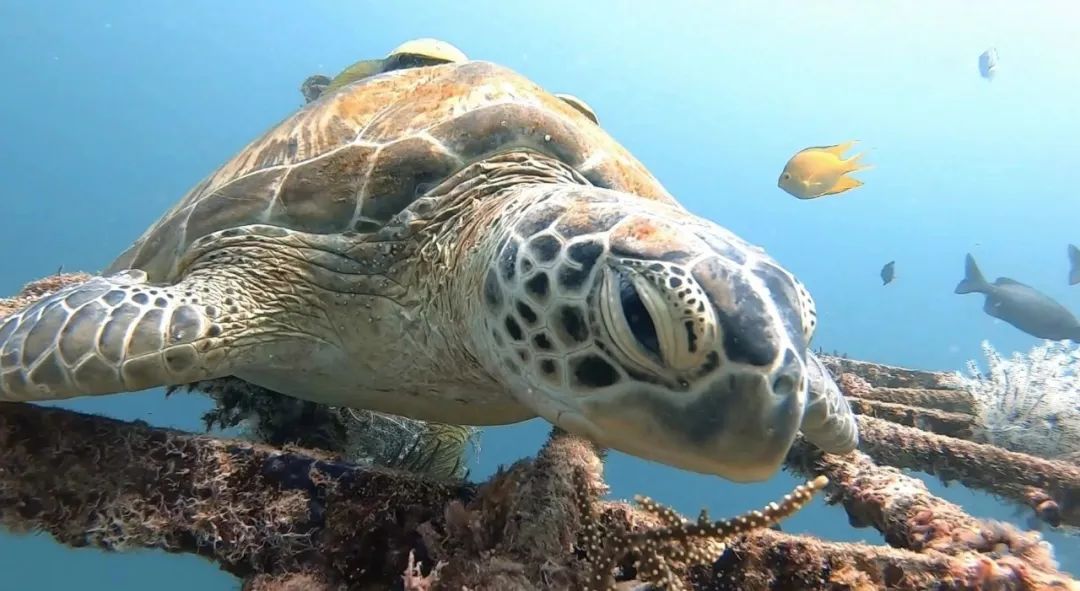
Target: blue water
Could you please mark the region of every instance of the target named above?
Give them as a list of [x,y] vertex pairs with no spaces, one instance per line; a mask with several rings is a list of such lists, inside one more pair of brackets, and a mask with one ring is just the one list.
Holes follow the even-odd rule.
[[[594,107],[604,127],[635,154],[687,206],[761,245],[804,280],[817,301],[820,319],[816,344],[861,358],[933,369],[960,369],[987,338],[1001,351],[1026,351],[1039,341],[983,314],[981,295],[954,296],[966,252],[972,252],[989,278],[1006,275],[1031,284],[1080,312],[1080,288],[1066,286],[1066,243],[1080,241],[1076,141],[1080,134],[1080,36],[1074,34],[1080,8],[1065,2],[728,2],[504,2],[210,2],[0,0],[0,204],[0,251],[10,254],[0,270],[0,295],[58,269],[95,271],[107,264],[195,182],[302,103],[298,84],[311,73],[332,73],[360,58],[381,56],[405,39],[432,36],[452,42],[473,58],[502,62],[556,92],[576,93]],[[0,571],[4,589],[237,589],[236,581],[201,559],[145,551],[119,555],[58,547],[47,537],[0,535]],[[736,485],[613,454],[606,473],[617,497],[643,492],[694,515],[702,505],[721,516],[761,505],[795,483],[786,473],[759,485]],[[776,188],[776,178],[790,154],[807,146],[837,143],[855,138],[874,169],[857,174],[867,185],[830,200],[798,201]],[[204,399],[150,392],[64,403],[72,408],[196,431]],[[474,474],[483,478],[498,466],[534,452],[546,435],[546,424],[537,422],[486,430]],[[783,527],[838,540],[881,541],[876,531],[849,529],[843,510],[818,502]],[[930,482],[933,490],[980,516],[1006,518],[1011,514],[987,496]],[[1080,541],[1050,533],[1063,567],[1080,574]],[[978,55],[992,45],[998,49],[1001,70],[992,83],[978,76]],[[895,258],[898,280],[882,289],[877,270]]]

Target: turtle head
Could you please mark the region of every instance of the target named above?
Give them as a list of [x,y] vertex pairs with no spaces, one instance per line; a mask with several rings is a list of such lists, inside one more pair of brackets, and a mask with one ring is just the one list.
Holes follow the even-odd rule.
[[524,404],[560,427],[614,449],[684,469],[719,475],[736,482],[768,479],[778,470],[803,420],[808,388],[806,349],[815,324],[812,299],[799,282],[762,252],[720,227],[678,208],[595,187],[560,188],[519,212],[499,236],[483,285],[483,335],[490,343],[488,360]]

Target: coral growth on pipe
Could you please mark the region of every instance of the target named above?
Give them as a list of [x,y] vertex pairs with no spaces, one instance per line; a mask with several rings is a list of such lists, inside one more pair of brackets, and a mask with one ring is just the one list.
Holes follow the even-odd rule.
[[[45,531],[62,544],[119,550],[142,547],[202,555],[243,580],[244,590],[261,591],[397,588],[408,591],[648,588],[648,582],[697,591],[776,589],[1080,589],[1080,583],[1060,572],[1040,534],[972,517],[960,507],[932,495],[921,481],[897,470],[908,466],[1031,505],[1049,523],[1075,524],[1080,484],[1075,468],[975,441],[976,401],[954,377],[845,359],[824,359],[860,413],[861,451],[843,456],[825,454],[800,438],[792,449],[786,466],[810,482],[761,512],[719,522],[687,520],[654,501],[642,499],[639,506],[605,499],[601,456],[591,443],[556,430],[535,457],[522,459],[477,485],[446,474],[435,475],[349,462],[345,454],[207,437],[28,404],[0,403],[0,525],[12,532]],[[823,484],[830,502],[843,505],[853,525],[879,529],[889,545],[843,544],[769,530],[767,524],[797,509]],[[34,284],[16,300],[0,301],[0,316],[85,275],[58,276]]]

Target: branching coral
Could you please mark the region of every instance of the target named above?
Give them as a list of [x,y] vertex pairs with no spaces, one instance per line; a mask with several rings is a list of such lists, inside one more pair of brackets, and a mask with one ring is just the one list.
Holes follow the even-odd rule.
[[1047,341],[1033,348],[1026,354],[1016,353],[1010,358],[1004,358],[988,341],[981,344],[989,370],[983,374],[974,360],[968,363],[968,375],[957,374],[964,388],[972,394],[975,402],[975,437],[997,446],[1046,458],[1073,458],[1080,454],[1080,346],[1063,342]]
[[688,589],[675,569],[685,571],[692,566],[711,563],[724,549],[723,543],[749,531],[768,528],[805,506],[815,492],[823,488],[828,480],[819,476],[804,484],[798,486],[779,503],[771,503],[760,511],[753,511],[729,520],[714,522],[710,520],[706,511],[702,510],[696,522],[689,522],[672,509],[640,495],[635,499],[643,510],[655,516],[662,523],[660,527],[633,532],[617,526],[609,532],[597,515],[586,486],[578,486],[578,503],[583,519],[582,544],[589,561],[585,584],[586,591],[617,591],[614,568],[626,555],[635,556],[633,567],[638,579],[674,591],[684,591]]

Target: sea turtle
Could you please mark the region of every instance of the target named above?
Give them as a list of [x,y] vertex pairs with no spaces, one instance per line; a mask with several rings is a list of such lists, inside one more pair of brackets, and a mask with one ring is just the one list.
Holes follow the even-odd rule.
[[231,376],[297,398],[447,423],[478,425],[509,424],[538,416],[606,447],[688,470],[744,481],[767,479],[777,471],[798,431],[827,452],[842,453],[855,448],[858,432],[848,404],[808,347],[817,322],[813,301],[802,284],[761,249],[682,207],[637,159],[581,112],[510,69],[483,60],[394,70],[331,91],[281,122],[193,188],[98,276],[44,298],[0,324],[0,400],[37,401],[124,392]]

